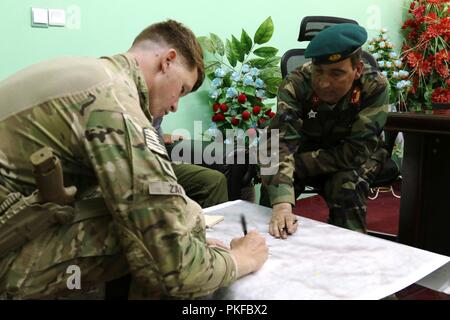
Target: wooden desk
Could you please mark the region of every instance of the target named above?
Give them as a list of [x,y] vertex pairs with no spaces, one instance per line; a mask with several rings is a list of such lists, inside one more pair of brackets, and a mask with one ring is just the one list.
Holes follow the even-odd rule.
[[403,180],[402,185],[398,242],[405,244],[442,254],[450,256],[450,116],[406,113],[390,113],[385,128],[386,130],[403,132],[405,140],[402,173]]

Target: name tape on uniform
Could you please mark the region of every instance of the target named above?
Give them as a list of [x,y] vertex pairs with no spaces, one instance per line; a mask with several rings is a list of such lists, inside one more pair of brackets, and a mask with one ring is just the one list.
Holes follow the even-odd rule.
[[145,128],[143,129],[144,139],[146,144],[148,148],[157,153],[160,154],[164,155],[168,157],[167,151],[165,147],[162,145],[156,132],[153,130],[149,128]]
[[186,195],[184,190],[183,187],[178,184],[174,183],[159,181],[158,182],[154,182],[149,184],[149,194],[152,195],[177,195],[184,196]]

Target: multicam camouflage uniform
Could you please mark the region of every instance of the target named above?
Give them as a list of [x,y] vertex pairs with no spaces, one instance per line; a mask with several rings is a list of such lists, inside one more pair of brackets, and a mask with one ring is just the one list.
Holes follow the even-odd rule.
[[366,232],[366,202],[369,190],[369,184],[379,171],[387,153],[383,147],[380,135],[386,122],[388,107],[388,82],[377,70],[366,64],[361,78],[355,82],[353,88],[333,107],[319,100],[311,86],[311,70],[312,64],[308,63],[292,72],[281,85],[278,95],[278,114],[269,129],[280,129],[280,162],[277,175],[263,176],[262,204],[268,206],[280,203],[290,203],[295,206],[295,200],[304,189],[305,185],[321,186],[321,192],[330,210],[329,222],[335,225],[362,232]]
[[230,253],[224,249],[207,247],[201,208],[184,195],[183,189],[179,186],[164,148],[158,141],[148,109],[149,96],[142,74],[135,60],[127,54],[99,59],[83,58],[68,58],[41,63],[24,70],[0,83],[1,118],[0,125],[0,193],[2,201],[10,192],[19,192],[27,196],[37,188],[31,170],[30,155],[44,146],[51,147],[62,163],[66,185],[75,185],[78,189],[78,201],[89,190],[98,184],[107,207],[97,211],[95,215],[67,225],[56,225],[17,250],[5,254],[0,252],[0,295],[12,298],[50,298],[71,293],[65,285],[69,276],[66,272],[69,265],[80,266],[82,289],[132,272],[133,286],[145,297],[154,298],[174,297],[191,298],[205,295],[234,281],[236,277],[236,267]]

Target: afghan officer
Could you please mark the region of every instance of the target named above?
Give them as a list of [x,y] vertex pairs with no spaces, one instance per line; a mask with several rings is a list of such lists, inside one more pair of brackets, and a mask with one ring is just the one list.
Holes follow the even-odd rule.
[[367,32],[363,27],[353,24],[340,24],[325,29],[316,35],[306,49],[305,57],[313,60],[297,68],[280,85],[277,99],[278,111],[270,129],[279,129],[279,165],[272,175],[263,176],[261,204],[273,207],[269,230],[270,234],[276,237],[285,239],[297,230],[298,225],[292,211],[296,198],[304,191],[305,185],[317,187],[329,206],[329,223],[360,232],[366,232],[366,203],[368,196],[370,183],[381,169],[388,152],[382,146],[381,134],[386,121],[388,108],[388,80],[379,72],[361,59],[362,45],[367,41]]
[[[93,286],[132,273],[132,296],[142,298],[193,298],[206,295],[261,267],[269,255],[264,237],[256,232],[232,241],[229,248],[219,241],[206,240],[202,209],[186,196],[173,171],[165,149],[160,143],[152,124],[153,118],[176,111],[179,98],[197,89],[204,79],[202,50],[194,34],[180,23],[170,20],[149,26],[138,36],[127,53],[101,58],[66,58],[40,63],[21,71],[0,83],[0,210],[0,296],[11,298],[49,298],[66,295],[78,290],[88,290]],[[48,152],[39,153],[43,147],[50,148],[60,161],[66,185],[73,186],[78,190],[72,203],[73,189],[67,190],[67,197],[55,197],[47,191],[54,184],[40,185],[36,194],[37,184],[32,172],[32,163],[40,166],[40,155],[46,160]],[[40,177],[48,172],[44,167]]]

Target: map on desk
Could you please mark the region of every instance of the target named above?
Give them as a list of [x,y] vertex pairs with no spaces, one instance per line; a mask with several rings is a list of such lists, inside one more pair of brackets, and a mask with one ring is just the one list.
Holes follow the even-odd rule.
[[401,290],[416,282],[429,288],[450,294],[450,258],[445,256],[347,230],[306,218],[300,217],[298,231],[287,240],[276,239],[268,234],[268,224],[270,220],[271,209],[243,201],[235,201],[205,209],[205,214],[224,216],[224,220],[207,231],[207,237],[221,240],[227,244],[234,238],[242,235],[241,214],[245,214],[248,231],[257,230],[265,236],[269,247],[269,258],[262,268],[257,272],[240,279],[229,287],[218,290],[207,298],[214,299],[265,300],[308,300],[355,299],[366,300],[381,299]]

